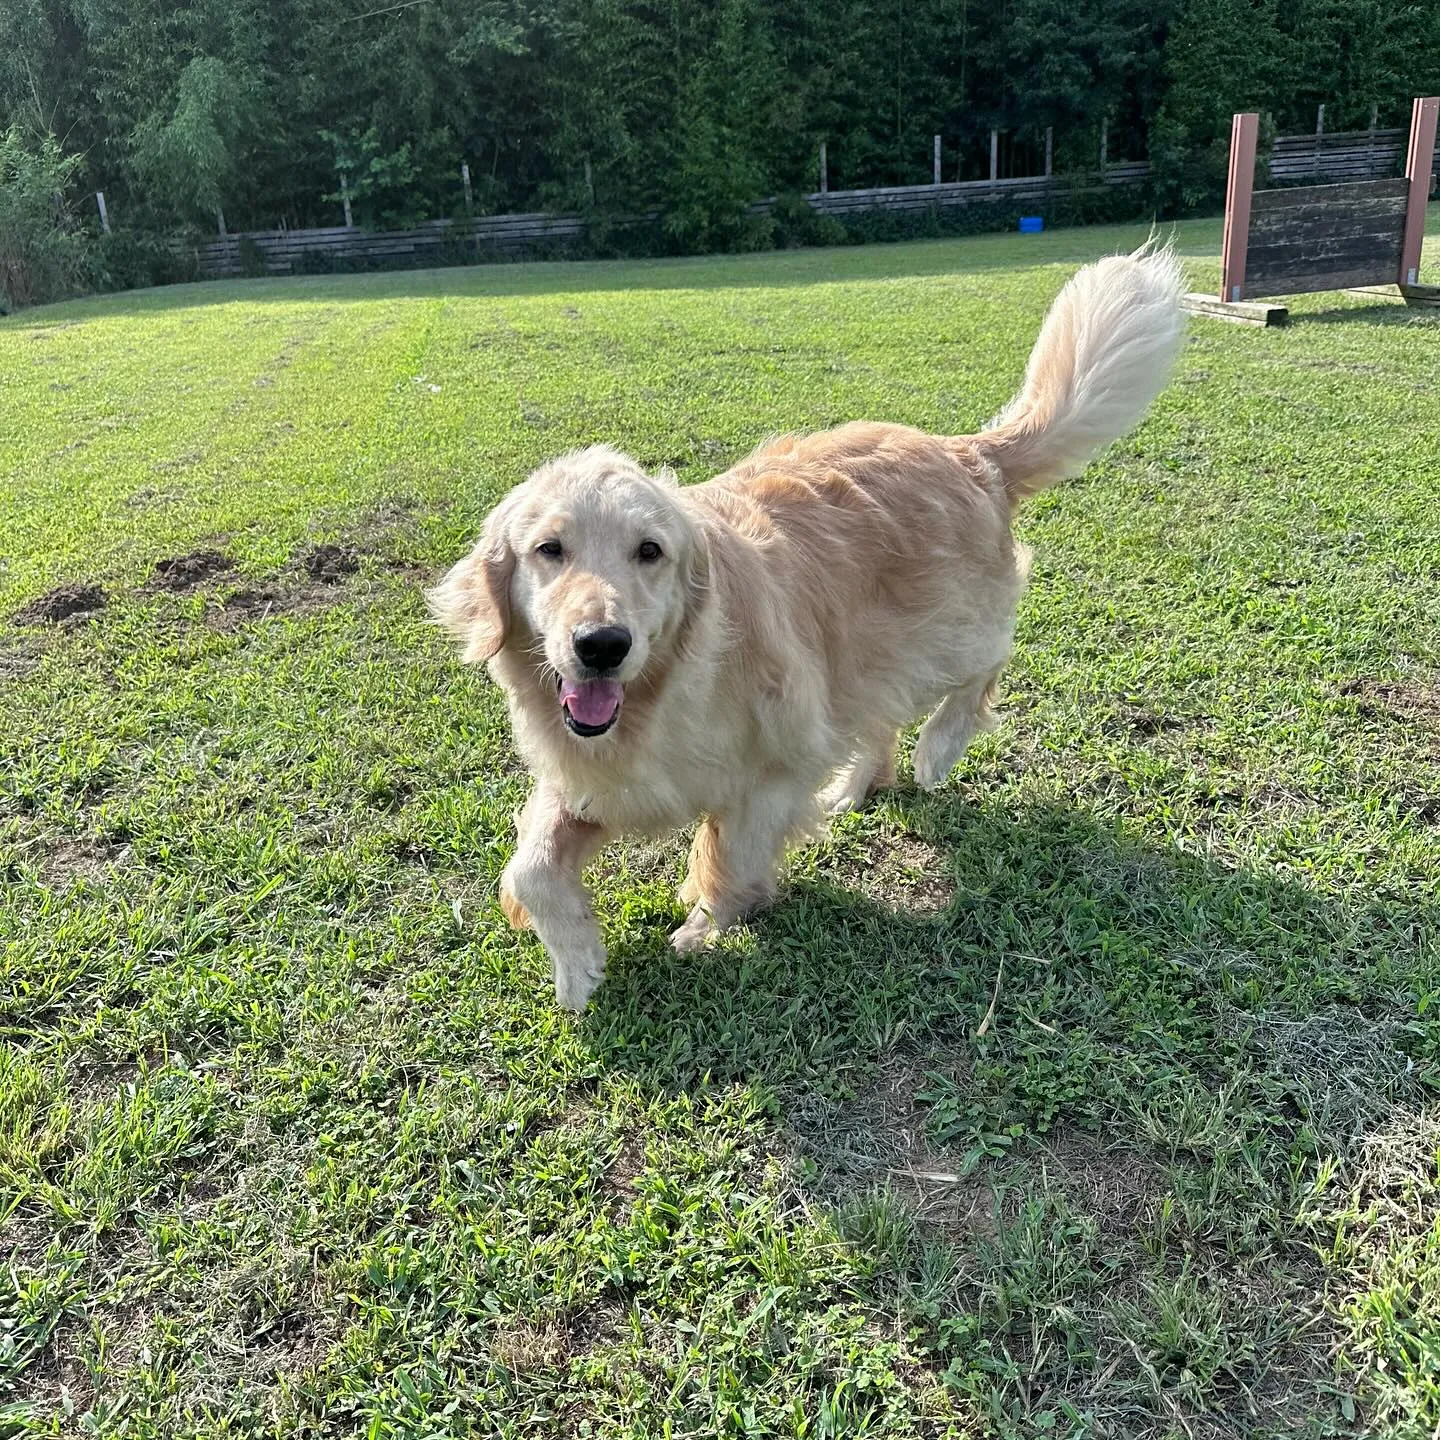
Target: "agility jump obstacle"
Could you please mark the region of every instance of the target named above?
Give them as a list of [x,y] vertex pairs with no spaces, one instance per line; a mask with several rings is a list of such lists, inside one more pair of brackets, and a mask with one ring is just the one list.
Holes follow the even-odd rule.
[[1405,177],[1400,178],[1264,190],[1254,189],[1259,117],[1256,112],[1233,115],[1222,258],[1222,284],[1219,296],[1187,294],[1184,307],[1195,312],[1260,325],[1282,325],[1288,316],[1284,305],[1256,302],[1258,298],[1395,284],[1408,304],[1440,305],[1440,287],[1418,284],[1426,207],[1432,184],[1440,97],[1414,100]]

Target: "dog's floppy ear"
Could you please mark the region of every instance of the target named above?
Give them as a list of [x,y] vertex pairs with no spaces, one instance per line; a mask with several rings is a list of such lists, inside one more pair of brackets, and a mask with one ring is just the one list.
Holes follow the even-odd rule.
[[687,599],[692,612],[700,607],[708,597],[711,586],[711,564],[709,539],[702,527],[697,525],[693,529],[691,548],[685,576]]
[[506,505],[502,503],[489,515],[481,537],[472,552],[454,566],[439,584],[426,593],[427,604],[436,620],[462,643],[462,659],[468,663],[477,663],[493,657],[503,647],[511,626],[510,587],[516,560],[508,535]]
[[710,597],[713,580],[710,541],[704,527],[692,520],[690,527],[689,550],[683,574],[684,592],[684,608],[677,638],[678,645],[683,646]]

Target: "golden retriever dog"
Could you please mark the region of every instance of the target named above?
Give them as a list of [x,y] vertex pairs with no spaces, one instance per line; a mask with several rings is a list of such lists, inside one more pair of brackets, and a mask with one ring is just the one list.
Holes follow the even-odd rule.
[[670,939],[679,952],[695,950],[773,896],[787,841],[807,833],[821,809],[843,813],[894,780],[898,734],[924,714],[912,763],[919,786],[940,786],[976,732],[989,727],[996,682],[1009,653],[1029,555],[1012,537],[1011,515],[1021,500],[1080,468],[1139,421],[1164,384],[1182,336],[1180,269],[1169,250],[1151,247],[1086,266],[1063,288],[1044,323],[1017,397],[977,435],[938,436],[897,424],[853,422],[823,433],[770,440],[723,475],[686,489],[604,445],[553,459],[510,492],[489,515],[477,546],[427,596],[435,617],[460,640],[465,661],[486,663],[508,699],[517,745],[535,779],[499,896],[510,923],[535,929],[550,956],[558,1002],[580,1010],[603,979],[606,953],[581,871],[603,844],[628,833],[665,832],[699,819],[680,896],[689,914]]

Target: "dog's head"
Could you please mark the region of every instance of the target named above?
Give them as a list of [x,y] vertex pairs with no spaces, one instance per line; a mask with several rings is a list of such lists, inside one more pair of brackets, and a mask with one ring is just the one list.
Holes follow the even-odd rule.
[[708,586],[707,546],[672,477],[649,477],[634,461],[607,447],[593,447],[560,457],[535,472],[491,511],[478,544],[426,597],[436,618],[462,641],[464,659],[474,663],[506,653],[530,662],[540,683],[552,691],[559,714],[572,734],[587,739],[610,732],[619,718],[626,687],[651,677],[671,660]]

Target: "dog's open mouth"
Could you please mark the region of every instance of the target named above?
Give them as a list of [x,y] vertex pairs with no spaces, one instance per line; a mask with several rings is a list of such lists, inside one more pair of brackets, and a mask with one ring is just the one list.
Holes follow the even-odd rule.
[[623,700],[623,686],[619,681],[608,679],[574,681],[561,677],[558,686],[559,700],[566,725],[575,734],[582,737],[592,737],[604,734],[616,723]]

